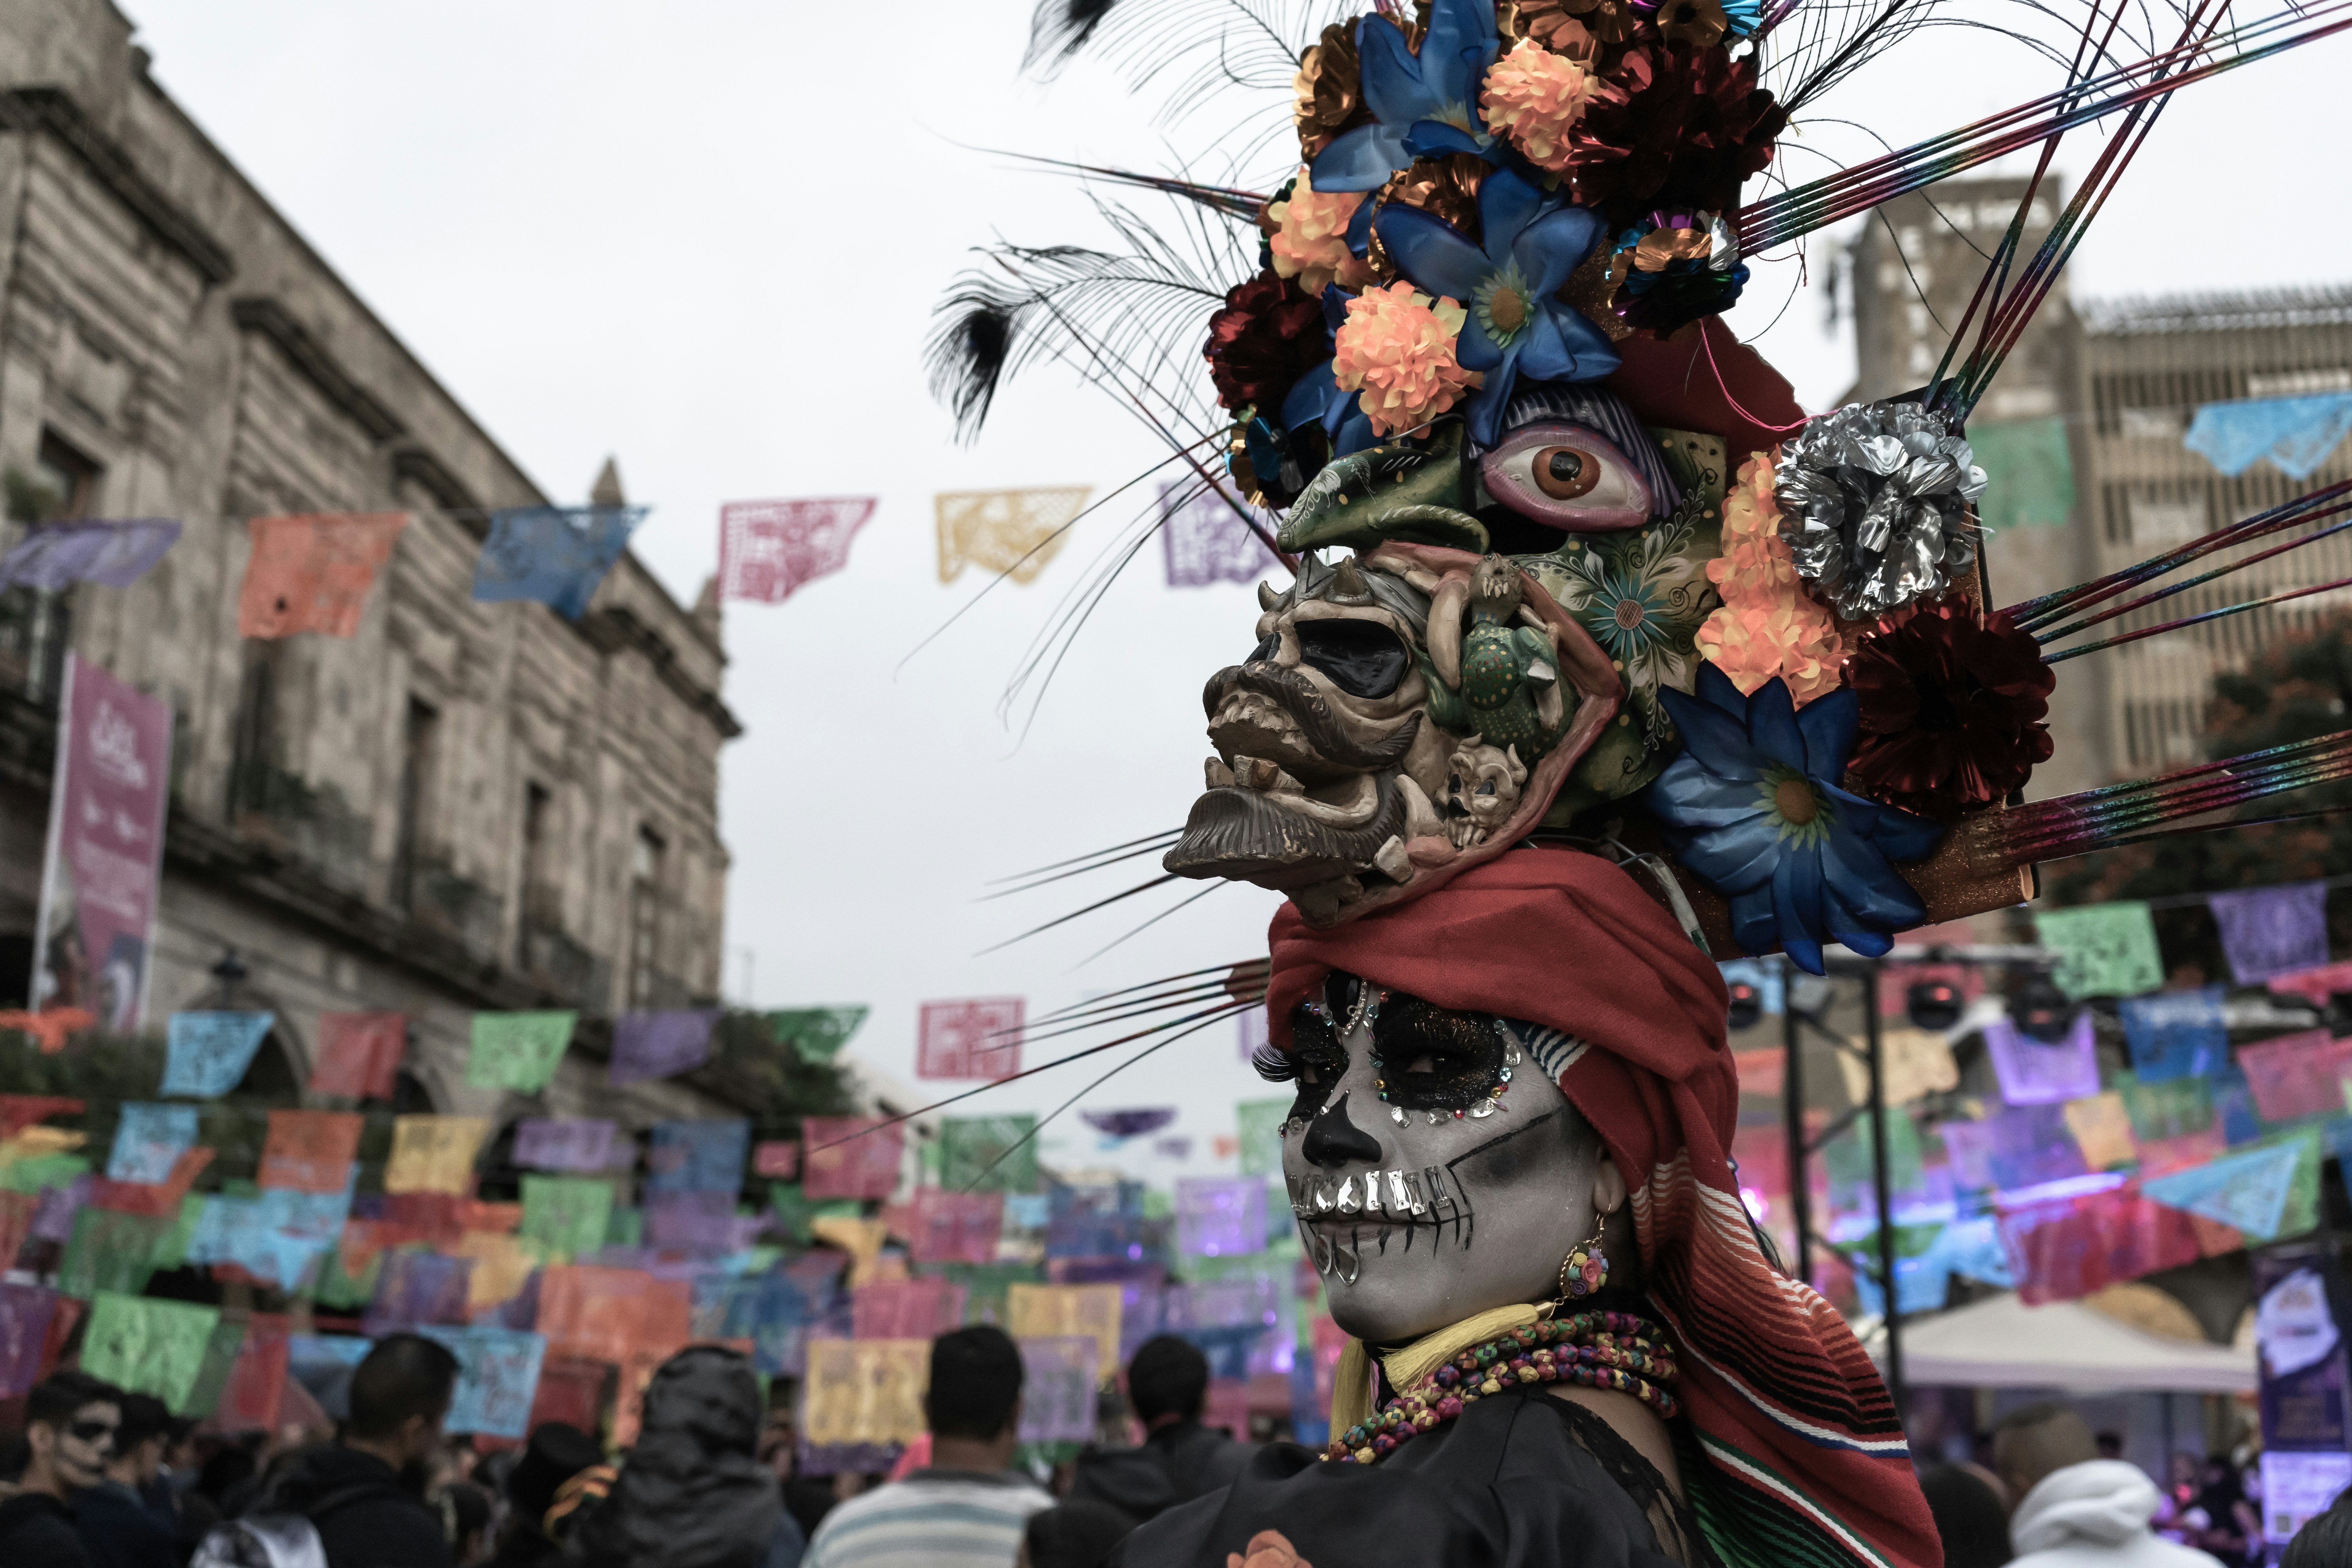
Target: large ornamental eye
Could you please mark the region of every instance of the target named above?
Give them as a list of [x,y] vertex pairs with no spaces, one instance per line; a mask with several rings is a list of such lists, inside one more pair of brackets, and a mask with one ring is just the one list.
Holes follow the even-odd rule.
[[1391,994],[1382,1005],[1373,1026],[1375,1070],[1382,1100],[1407,1110],[1463,1110],[1492,1097],[1498,1085],[1507,1082],[1504,1039],[1495,1019],[1488,1015],[1446,1010],[1416,997]]
[[1516,429],[1481,459],[1481,477],[1489,494],[1498,502],[1536,521],[1570,531],[1603,531],[1639,526],[1651,518],[1654,500],[1646,483],[1616,445],[1587,427],[1558,421],[1542,421]]
[[1601,460],[1592,454],[1574,447],[1561,446],[1537,450],[1530,463],[1530,475],[1543,493],[1558,500],[1575,500],[1591,491],[1603,473]]
[[1395,632],[1382,622],[1356,618],[1301,620],[1295,625],[1302,663],[1319,671],[1344,693],[1361,699],[1381,699],[1395,692],[1410,663],[1408,652]]

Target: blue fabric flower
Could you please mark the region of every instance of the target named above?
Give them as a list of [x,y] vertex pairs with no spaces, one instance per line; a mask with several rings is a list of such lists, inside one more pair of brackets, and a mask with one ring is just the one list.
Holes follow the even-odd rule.
[[1356,27],[1363,101],[1376,120],[1337,137],[1311,163],[1313,188],[1319,193],[1374,190],[1414,159],[1465,151],[1496,163],[1503,155],[1496,138],[1486,131],[1476,99],[1484,73],[1500,53],[1492,0],[1435,0],[1419,55],[1412,54],[1399,27],[1376,16],[1364,16]]
[[1483,248],[1438,218],[1415,207],[1391,203],[1373,222],[1380,240],[1402,274],[1427,294],[1455,299],[1468,310],[1455,350],[1463,368],[1484,373],[1484,384],[1464,405],[1472,438],[1481,447],[1494,446],[1518,374],[1541,381],[1586,382],[1606,376],[1622,363],[1608,338],[1576,308],[1559,300],[1558,290],[1604,235],[1601,220],[1588,209],[1567,206],[1508,170],[1487,175],[1478,191]]
[[[1380,438],[1360,406],[1359,394],[1338,387],[1332,360],[1327,359],[1301,376],[1285,397],[1281,412],[1285,429],[1295,431],[1310,425],[1319,425],[1328,440],[1331,457],[1342,456],[1378,445]],[[1335,285],[1327,285],[1321,299],[1328,338],[1335,342],[1339,327],[1344,322],[1348,302],[1357,297]]]
[[1864,799],[1837,787],[1857,733],[1858,702],[1852,689],[1839,689],[1797,711],[1784,681],[1776,677],[1748,699],[1712,664],[1702,666],[1692,697],[1666,688],[1658,693],[1683,736],[1684,748],[1643,797],[1678,861],[1730,900],[1734,938],[1745,952],[1761,954],[1779,945],[1807,972],[1822,974],[1822,943],[1832,939],[1868,957],[1889,951],[1892,933],[1920,923],[1925,905],[1890,863],[1923,858],[1942,838],[1944,825]]

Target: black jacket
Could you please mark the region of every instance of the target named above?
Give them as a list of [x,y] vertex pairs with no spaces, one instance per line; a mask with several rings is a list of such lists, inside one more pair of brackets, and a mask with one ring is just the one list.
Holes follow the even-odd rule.
[[66,1505],[44,1493],[25,1492],[0,1501],[0,1561],[12,1568],[90,1568],[90,1559],[76,1529],[72,1514]]
[[750,1358],[719,1346],[698,1345],[680,1352],[657,1369],[645,1394],[640,1434],[604,1500],[576,1514],[564,1541],[567,1560],[598,1568],[763,1568],[784,1518],[776,1477],[755,1458],[763,1413],[760,1391]]
[[490,1562],[489,1568],[540,1568],[541,1564],[560,1563],[562,1554],[562,1546],[531,1523],[518,1520],[509,1528]]
[[75,1495],[70,1510],[93,1568],[179,1568],[181,1559],[173,1531],[165,1527],[135,1492],[122,1484],[108,1481]]
[[273,1485],[253,1513],[301,1513],[313,1519],[330,1568],[454,1568],[439,1515],[401,1484],[390,1467],[373,1456],[341,1447],[321,1447],[303,1454]]
[[1079,1458],[1069,1496],[1115,1506],[1140,1522],[1166,1510],[1230,1484],[1244,1468],[1254,1449],[1193,1420],[1175,1423],[1153,1432],[1139,1448],[1091,1450]]

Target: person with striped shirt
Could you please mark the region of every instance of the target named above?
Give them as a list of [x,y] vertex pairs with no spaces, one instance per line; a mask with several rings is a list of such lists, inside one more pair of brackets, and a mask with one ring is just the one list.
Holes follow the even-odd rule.
[[1015,1342],[995,1326],[977,1325],[950,1331],[933,1341],[925,1410],[932,1444],[930,1463],[902,1479],[843,1503],[826,1515],[810,1545],[801,1568],[1013,1568],[1029,1516],[1053,1505],[1051,1495],[1009,1467],[1017,1439],[1024,1370]]

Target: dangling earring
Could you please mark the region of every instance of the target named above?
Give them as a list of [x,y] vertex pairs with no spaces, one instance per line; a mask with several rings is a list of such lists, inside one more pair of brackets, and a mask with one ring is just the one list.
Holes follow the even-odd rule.
[[1561,1300],[1581,1299],[1596,1292],[1607,1284],[1610,1267],[1603,1247],[1606,1215],[1595,1210],[1595,1229],[1590,1238],[1570,1250],[1561,1264],[1559,1278]]

